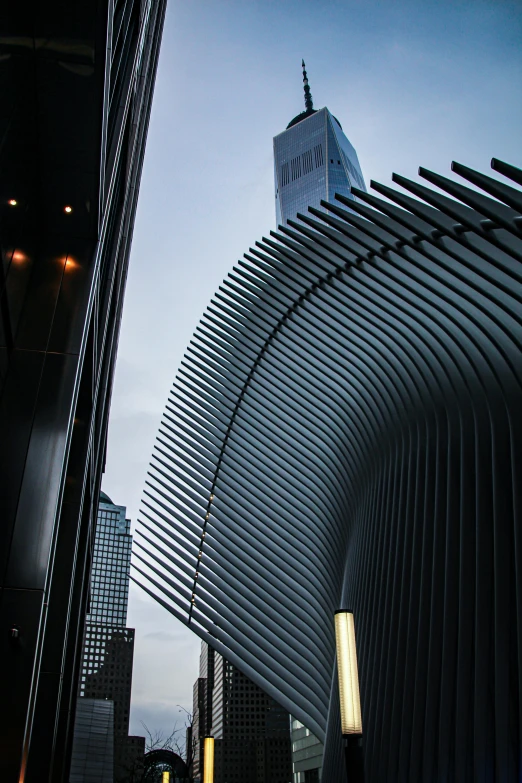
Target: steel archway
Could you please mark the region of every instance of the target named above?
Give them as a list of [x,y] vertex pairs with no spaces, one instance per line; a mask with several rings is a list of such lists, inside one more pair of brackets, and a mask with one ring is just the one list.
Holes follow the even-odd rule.
[[184,760],[177,754],[170,750],[164,748],[150,751],[144,755],[144,770],[142,779],[143,783],[162,783],[162,771],[168,771],[172,773],[171,783],[175,783],[176,780],[189,780],[188,768]]
[[[339,768],[340,729],[335,685],[333,612],[348,603],[356,616],[367,774],[370,781],[493,780],[518,780],[521,742],[522,564],[519,476],[522,422],[522,195],[517,188],[454,163],[453,170],[475,186],[476,190],[422,169],[419,173],[438,191],[394,175],[394,181],[410,194],[372,183],[381,198],[353,189],[359,201],[327,205],[256,244],[226,279],[200,322],[179,372],[162,421],[143,500],[134,572],[141,586],[326,742],[324,780],[335,781]],[[495,170],[522,185],[522,172],[494,160]]]

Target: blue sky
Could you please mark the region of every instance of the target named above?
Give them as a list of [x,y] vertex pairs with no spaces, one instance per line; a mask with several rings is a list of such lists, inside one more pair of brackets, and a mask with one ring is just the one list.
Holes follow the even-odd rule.
[[[170,0],[166,19],[131,256],[112,406],[104,489],[116,503],[126,505],[134,524],[156,431],[167,396],[189,338],[213,293],[236,260],[259,238],[275,228],[272,140],[304,106],[300,63],[305,58],[315,107],[329,106],[356,149],[368,187],[371,178],[389,184],[392,170],[415,179],[419,164],[448,175],[453,158],[487,173],[492,155],[522,167],[522,19],[520,1],[370,0]],[[136,642],[131,732],[143,733],[140,721],[169,734],[175,721],[182,725],[178,704],[191,710],[193,682],[197,676],[199,641],[169,614],[132,587],[128,623],[136,628]]]

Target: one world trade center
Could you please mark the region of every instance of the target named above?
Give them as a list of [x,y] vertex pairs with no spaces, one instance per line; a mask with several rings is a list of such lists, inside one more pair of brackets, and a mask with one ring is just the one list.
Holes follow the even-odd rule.
[[305,110],[292,119],[285,130],[273,138],[276,212],[277,225],[287,225],[288,219],[294,219],[298,212],[306,212],[309,206],[319,208],[322,199],[333,202],[336,192],[352,199],[351,186],[366,190],[356,151],[344,133],[339,122],[326,107],[319,110],[314,109],[304,61],[302,61],[303,74]]

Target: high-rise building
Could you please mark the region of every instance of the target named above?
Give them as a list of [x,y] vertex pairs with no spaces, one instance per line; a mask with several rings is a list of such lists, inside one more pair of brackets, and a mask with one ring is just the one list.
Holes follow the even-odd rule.
[[303,60],[303,76],[305,100],[305,110],[292,119],[285,130],[273,139],[276,215],[277,225],[287,225],[289,219],[295,219],[298,213],[306,213],[309,207],[320,208],[322,200],[333,201],[337,192],[351,200],[356,198],[351,191],[352,186],[367,191],[356,151],[344,133],[340,123],[326,107],[315,111]]
[[324,743],[322,780],[337,781],[345,774],[335,647],[334,612],[349,607],[354,615],[361,700],[364,762],[368,782],[521,780],[522,684],[522,622],[520,582],[522,571],[520,480],[522,416],[522,210],[522,171],[495,159],[492,177],[453,162],[453,179],[420,168],[421,182],[394,175],[395,188],[374,183],[374,195],[358,190],[360,202],[342,197],[312,222],[275,232],[236,266],[197,327],[160,430],[171,452],[159,444],[152,460],[147,500],[150,569],[141,565],[140,583],[175,615]]
[[89,601],[86,622],[92,624],[98,623],[125,626],[127,617],[130,565],[132,540],[130,533],[130,520],[126,518],[126,508],[113,503],[103,490],[100,495],[92,563]]
[[0,151],[0,469],[0,657],[4,674],[0,679],[0,703],[10,707],[0,711],[0,777],[2,783],[67,782],[99,488],[105,460],[108,415],[131,241],[166,1],[116,0],[112,2],[45,0],[0,3],[0,125],[2,129]]
[[200,660],[200,676],[194,685],[194,712],[193,735],[196,746],[196,762],[193,769],[193,775],[195,782],[201,778],[204,762],[203,745],[204,737],[211,735],[215,738],[215,783],[290,783],[291,776],[290,736],[289,714],[228,661],[203,642]]
[[114,703],[114,781],[125,781],[138,762],[135,749],[140,745],[143,753],[144,738],[128,737],[129,726],[134,645],[134,629],[126,628],[132,537],[130,533],[130,520],[126,518],[126,508],[115,504],[105,493],[101,491],[92,563],[89,608],[86,620],[79,689],[79,696],[90,699],[109,700]]
[[[107,656],[119,658],[116,649],[123,643],[132,650],[135,630],[126,628],[132,538],[130,534],[130,520],[126,519],[126,507],[115,505],[105,493],[101,491],[92,562],[89,600],[81,662],[81,674],[79,692],[81,696],[85,695],[86,683],[90,683],[87,690],[92,690],[95,681],[100,681],[99,671]],[[132,670],[132,651],[130,657],[130,671],[124,675],[130,677]],[[121,658],[121,666],[128,656],[124,654]],[[127,699],[130,703],[130,682]]]
[[265,693],[223,656],[216,653],[213,699],[212,732],[215,739],[215,783],[288,783],[291,779],[291,762],[289,714],[272,698]]
[[[193,720],[191,737],[192,747],[192,753],[188,760],[192,762],[192,775],[196,781],[201,777],[203,770],[203,742],[205,737],[211,735],[212,729],[212,707],[214,680],[215,650],[204,642],[201,647],[199,676],[194,684],[193,693]],[[191,749],[187,748],[189,754]]]

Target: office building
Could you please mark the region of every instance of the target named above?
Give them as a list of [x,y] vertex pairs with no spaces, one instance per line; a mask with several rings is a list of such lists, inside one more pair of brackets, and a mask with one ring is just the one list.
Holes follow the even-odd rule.
[[[187,757],[187,762],[192,764],[192,775],[196,781],[201,778],[203,773],[204,737],[212,735],[212,705],[214,681],[215,650],[205,643],[201,644],[199,676],[193,686],[193,719],[191,736],[192,750],[191,758]],[[187,751],[191,749],[188,744]]]
[[213,697],[212,732],[215,739],[215,783],[291,783],[291,764],[289,715],[284,709],[221,655],[216,653]]
[[127,618],[129,575],[132,540],[130,533],[130,520],[126,518],[126,508],[113,503],[109,497],[102,490],[98,510],[96,531],[91,572],[90,597],[86,621],[91,624],[95,623],[125,626]]
[[520,481],[522,414],[522,193],[522,171],[493,158],[491,177],[454,162],[452,179],[421,168],[419,183],[394,174],[395,188],[373,183],[374,194],[356,190],[357,201],[341,198],[321,214],[281,228],[238,262],[201,320],[177,378],[153,456],[147,500],[148,528],[136,576],[145,589],[324,743],[322,781],[340,781],[344,768],[335,658],[334,611],[350,607],[354,615],[361,695],[364,759],[367,782],[520,780],[522,620],[518,583],[522,571]]
[[85,634],[81,660],[81,674],[79,692],[82,697],[86,695],[86,684],[90,683],[88,690],[93,690],[95,681],[100,683],[104,676],[99,673],[107,658],[111,658],[111,666],[123,667],[126,671],[120,671],[119,678],[128,681],[128,694],[117,703],[130,702],[134,630],[126,628],[132,538],[130,534],[130,520],[125,518],[126,507],[115,505],[105,493],[101,491],[97,519],[96,533],[93,552],[88,610],[86,617]]
[[351,191],[351,185],[366,190],[356,151],[344,133],[340,123],[326,107],[315,111],[303,60],[303,76],[305,103],[305,110],[292,119],[285,130],[273,139],[276,215],[277,225],[287,225],[289,219],[295,219],[298,212],[306,212],[309,207],[319,208],[322,200],[333,201],[337,192],[351,200],[355,198]]
[[0,285],[0,506],[3,512],[0,533],[0,653],[6,675],[0,679],[0,703],[10,706],[0,716],[0,778],[4,783],[67,782],[98,496],[105,458],[108,414],[131,241],[166,1],[117,0],[113,3],[18,0],[1,4],[0,74],[2,143],[0,151],[0,245],[2,255]]
[[293,783],[320,783],[324,748],[322,743],[300,721],[291,716],[291,734]]
[[[101,491],[92,563],[89,608],[86,619],[79,689],[80,697],[97,700],[108,700],[113,703],[114,767],[114,781],[124,783],[143,757],[144,749],[144,737],[128,737],[131,698],[134,645],[134,629],[126,627],[131,549],[130,520],[126,518],[126,508],[115,504],[105,493]],[[73,747],[73,763],[75,760],[75,751]],[[78,704],[82,707],[80,698]]]
[[114,783],[114,703],[109,700],[83,698],[78,703],[75,716],[73,745],[69,783]]
[[228,661],[203,642],[200,660],[200,676],[194,685],[194,718],[193,727],[197,759],[193,769],[194,780],[200,780],[204,766],[203,742],[205,736],[213,736],[215,740],[215,783],[291,783],[291,768],[289,722],[288,713]]

